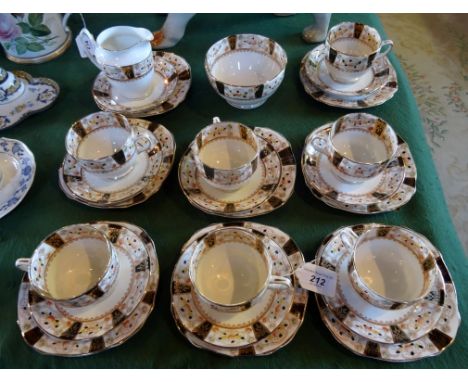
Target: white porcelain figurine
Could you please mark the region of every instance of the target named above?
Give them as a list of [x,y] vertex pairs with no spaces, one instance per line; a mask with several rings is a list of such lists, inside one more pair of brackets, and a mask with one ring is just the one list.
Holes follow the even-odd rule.
[[[193,13],[169,13],[161,29],[155,32],[154,33],[154,39],[151,46],[155,49],[169,48],[174,46],[183,38],[187,24],[195,14]],[[331,16],[331,13],[314,13],[315,23],[305,28],[302,33],[303,38],[307,43],[312,43],[324,41],[326,36]],[[290,16],[295,14],[275,14],[278,16]]]
[[318,13],[314,14],[315,22],[314,24],[304,28],[303,33],[302,31],[302,36],[305,41],[309,43],[315,43],[324,41],[326,37],[331,16],[331,13]]

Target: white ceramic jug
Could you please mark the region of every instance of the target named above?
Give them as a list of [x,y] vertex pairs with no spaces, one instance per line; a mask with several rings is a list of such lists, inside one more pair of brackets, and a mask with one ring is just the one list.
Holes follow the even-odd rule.
[[154,79],[153,58],[151,44],[154,35],[147,29],[127,26],[115,26],[102,31],[95,40],[92,35],[86,28],[82,29],[76,40],[82,58],[89,58],[99,69],[103,70],[112,86],[113,92],[112,96],[116,99],[142,99],[149,96],[154,86]]
[[48,61],[62,54],[69,46],[71,42],[71,32],[67,26],[68,19],[71,14],[68,13],[63,16],[58,13],[25,13],[23,14],[0,14],[0,42],[5,50],[7,58],[12,61],[19,63],[40,63]]

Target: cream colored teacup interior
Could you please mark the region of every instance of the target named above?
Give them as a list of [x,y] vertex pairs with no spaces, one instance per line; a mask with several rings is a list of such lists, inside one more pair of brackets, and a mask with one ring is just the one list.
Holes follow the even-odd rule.
[[107,50],[114,51],[121,51],[132,47],[138,43],[142,41],[141,36],[137,34],[133,34],[126,30],[121,30],[123,31],[116,32],[112,34],[107,36],[101,43],[101,47]]
[[227,170],[235,169],[250,163],[256,157],[256,151],[247,141],[234,137],[220,137],[206,143],[199,152],[199,158],[203,163],[212,168]]
[[251,50],[236,50],[227,53],[219,57],[214,63],[211,69],[212,75],[219,81],[230,85],[239,86],[255,86],[260,85],[275,78],[282,70],[281,66],[271,57],[264,53]]
[[331,140],[333,145],[337,152],[343,156],[356,162],[365,163],[378,163],[390,159],[393,153],[389,151],[385,144],[385,142],[377,136],[372,134],[365,130],[356,128],[358,129],[346,130],[333,136]]
[[337,51],[341,52],[348,55],[355,56],[368,56],[373,52],[373,48],[363,41],[352,37],[343,37],[345,38],[340,38],[336,40],[331,43],[331,47]]
[[226,229],[221,232],[216,232],[208,241],[215,240],[208,245],[206,241],[200,244],[194,255],[191,272],[191,277],[199,294],[212,303],[224,306],[236,306],[251,301],[265,289],[270,275],[270,267],[263,246],[257,237],[252,234],[235,229]]
[[345,158],[355,163],[372,165],[382,163],[391,160],[395,155],[398,145],[398,139],[396,133],[388,123],[374,115],[365,113],[351,113],[343,116],[336,121],[330,131],[328,143],[332,145],[332,149]]
[[114,127],[110,126],[108,127],[96,129],[85,136],[80,143],[78,149],[78,159],[93,160],[104,158],[112,155],[120,151],[130,136],[130,131],[118,126]]
[[416,254],[408,247],[390,238],[380,237],[371,238],[360,240],[355,250],[354,258],[356,270],[361,280],[371,289],[381,296],[396,301],[412,301],[416,300],[424,293],[426,286],[424,272],[423,268]]
[[53,254],[46,265],[45,276],[45,286],[52,298],[63,300],[73,298],[86,292],[96,285],[105,272],[111,256],[107,243],[103,240],[93,237],[83,237],[67,243]]
[[[327,39],[328,44],[336,51],[350,56],[359,57],[366,57],[377,51],[380,47],[382,42],[381,36],[376,29],[367,25],[351,22],[343,22],[332,27],[328,32]],[[361,30],[357,30],[358,26]]]

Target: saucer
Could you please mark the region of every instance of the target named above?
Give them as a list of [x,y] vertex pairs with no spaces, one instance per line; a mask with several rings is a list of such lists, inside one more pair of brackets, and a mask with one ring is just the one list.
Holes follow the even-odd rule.
[[329,74],[325,62],[326,51],[324,43],[311,50],[304,65],[305,72],[309,80],[317,87],[321,89],[331,96],[338,98],[350,100],[358,100],[367,98],[372,94],[380,90],[389,82],[390,72],[390,64],[388,59],[382,58],[375,60],[372,65],[370,70],[365,73],[357,82],[350,84],[345,84],[334,81]]
[[38,77],[34,78],[26,72],[20,71],[13,71],[14,75],[22,81],[24,90],[22,94],[10,102],[0,104],[0,130],[11,127],[33,114],[46,109],[54,103],[60,93],[60,89],[57,83],[51,79]]
[[273,261],[274,274],[284,274],[290,272],[290,265],[295,269],[304,262],[303,255],[289,236],[275,228],[248,222],[236,222],[211,225],[195,233],[182,248],[182,254],[175,267],[172,277],[172,304],[171,309],[177,326],[183,335],[195,346],[218,353],[230,356],[249,355],[266,355],[274,352],[291,341],[301,325],[303,320],[308,297],[307,291],[298,287],[297,279],[291,275],[294,289],[276,291],[268,290],[262,301],[243,312],[237,313],[218,312],[202,302],[194,295],[188,273],[189,260],[197,241],[213,230],[227,226],[234,226],[243,227],[249,230],[258,232],[270,238],[267,250]]
[[0,219],[6,215],[19,205],[31,187],[34,179],[36,167],[35,159],[33,154],[25,144],[17,140],[5,138],[0,138],[0,167],[3,173],[0,183]]
[[[337,291],[334,297],[322,297],[328,309],[348,328],[357,334],[372,341],[383,343],[405,343],[413,341],[430,332],[436,325],[442,314],[446,292],[443,275],[439,270],[430,292],[424,300],[406,308],[393,310],[379,308],[366,301],[353,287],[349,278],[348,271],[351,255],[344,247],[340,238],[341,232],[350,228],[342,228],[336,231],[323,242],[316,255],[316,261],[321,265],[334,269],[338,272]],[[376,225],[366,224],[366,225],[352,227],[357,233]],[[427,250],[435,250],[431,244]],[[425,241],[417,244],[426,246]]]
[[210,186],[197,171],[191,151],[191,144],[179,163],[179,185],[190,203],[206,213],[225,217],[238,218],[246,218],[265,214],[284,205],[293,193],[296,173],[296,164],[290,144],[282,135],[268,128],[255,127],[254,131],[260,138],[261,145],[260,165],[248,182],[239,189],[234,191],[223,191]]
[[29,307],[33,318],[44,332],[59,338],[79,340],[96,338],[103,335],[113,328],[119,325],[124,318],[133,311],[144,296],[146,286],[150,277],[149,258],[144,244],[137,234],[125,227],[101,224],[94,224],[93,226],[103,231],[108,237],[112,238],[112,244],[116,248],[119,266],[116,282],[107,294],[94,303],[83,307],[69,307],[43,298],[31,289],[29,293]]
[[[132,231],[138,243],[131,246],[135,248],[145,248],[146,255],[142,253],[141,257],[148,256],[149,260],[150,273],[148,281],[144,288],[143,296],[133,311],[121,315],[115,314],[111,319],[118,320],[108,332],[99,336],[82,340],[57,338],[47,333],[37,324],[32,315],[28,304],[29,292],[29,280],[25,274],[20,287],[18,298],[18,322],[23,338],[27,344],[40,353],[58,356],[82,356],[97,353],[120,345],[139,331],[153,309],[159,278],[159,266],[155,247],[151,238],[141,228],[127,223],[117,222],[96,222],[95,227],[105,228],[119,232],[124,229]],[[139,269],[146,271],[148,262],[144,260]]]
[[140,153],[136,159],[135,166],[131,173],[116,181],[109,181],[93,174],[87,173],[78,169],[72,157],[66,156],[59,172],[59,183],[61,188],[69,198],[92,207],[101,208],[127,208],[145,201],[159,190],[171,170],[175,155],[175,141],[172,133],[160,124],[140,119],[129,119],[130,124],[135,127],[138,133],[150,137],[154,140],[154,145],[146,152]]
[[[379,88],[375,89],[377,82],[373,87],[374,91],[363,98],[356,94],[356,89],[350,88],[346,89],[340,88],[342,94],[344,89],[349,93],[354,94],[350,97],[339,95],[338,97],[336,89],[332,91],[330,85],[323,88],[312,80],[307,73],[307,69],[313,72],[312,63],[309,59],[310,52],[304,56],[301,62],[300,69],[300,78],[306,92],[314,99],[330,106],[351,109],[363,109],[380,105],[391,99],[398,89],[398,83],[396,73],[388,58],[384,57],[380,59],[378,65],[382,68],[386,68],[383,72],[383,77],[388,76],[385,84]],[[320,82],[323,83],[324,75]],[[363,89],[367,89],[364,85]],[[381,71],[375,74],[382,73]],[[386,70],[388,67],[388,74]]]
[[371,214],[395,210],[407,203],[416,192],[416,181],[417,173],[411,153],[408,146],[401,137],[398,137],[399,145],[396,157],[380,175],[360,183],[348,183],[343,181],[335,175],[333,167],[328,158],[314,149],[311,142],[314,137],[321,137],[326,138],[332,124],[330,123],[315,129],[306,139],[301,160],[302,169],[306,183],[313,195],[331,207],[359,214]]
[[[455,289],[452,279],[440,253],[427,239],[423,239],[424,243],[434,255],[439,272],[439,277],[436,282],[440,287],[442,281],[445,285],[443,289],[435,290],[438,286],[434,285],[434,291],[420,304],[423,308],[420,314],[415,313],[420,307],[416,306],[415,311],[409,308],[409,313],[403,321],[388,327],[384,324],[380,326],[367,323],[370,329],[366,336],[357,333],[355,323],[349,309],[345,306],[335,314],[330,308],[329,299],[317,294],[316,297],[322,319],[327,327],[338,342],[356,354],[372,358],[393,362],[403,362],[412,361],[440,354],[444,350],[452,343],[456,335],[460,322],[460,317]],[[340,241],[340,231],[347,228],[341,228],[326,237],[317,252],[316,261],[329,269],[335,270],[343,253],[344,249]],[[349,227],[356,232],[361,232],[372,225],[366,224]],[[383,332],[389,329],[394,340],[383,343],[382,338],[390,334]],[[418,338],[409,339],[407,334],[412,333],[415,337],[417,331],[426,332]],[[424,325],[428,320],[432,324],[430,329],[426,327],[424,331],[420,331],[420,325]],[[440,310],[439,319],[432,319],[430,316]],[[430,304],[435,309],[430,313]],[[370,330],[375,330],[374,334]]]
[[173,53],[157,51],[152,53],[156,61],[166,61],[175,68],[177,77],[172,82],[176,83],[175,87],[166,100],[162,103],[158,103],[159,98],[157,92],[154,92],[152,97],[137,101],[118,103],[112,98],[112,90],[111,85],[104,73],[100,71],[94,82],[92,91],[93,97],[97,105],[101,110],[115,112],[123,114],[128,117],[138,118],[162,114],[175,108],[185,99],[191,84],[191,72],[190,65],[181,57]]

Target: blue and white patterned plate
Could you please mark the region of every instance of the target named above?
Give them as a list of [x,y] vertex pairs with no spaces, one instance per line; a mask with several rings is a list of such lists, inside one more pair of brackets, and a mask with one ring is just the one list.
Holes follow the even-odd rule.
[[12,211],[23,199],[29,190],[33,182],[36,168],[35,158],[33,154],[25,144],[17,140],[4,138],[0,138],[0,168],[2,175],[0,178],[0,218]]
[[20,71],[12,71],[24,84],[24,90],[22,95],[10,102],[0,105],[0,130],[14,126],[29,116],[44,110],[51,106],[56,100],[60,92],[60,88],[56,82],[47,78],[34,78],[26,72]]

